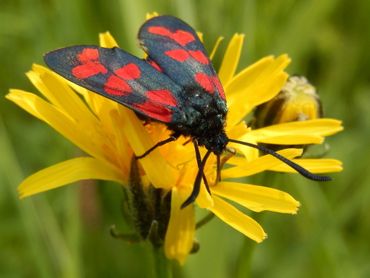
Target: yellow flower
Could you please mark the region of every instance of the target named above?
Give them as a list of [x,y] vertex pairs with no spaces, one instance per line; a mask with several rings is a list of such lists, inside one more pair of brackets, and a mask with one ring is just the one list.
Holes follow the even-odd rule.
[[[164,125],[157,123],[143,124],[131,110],[69,82],[40,65],[34,65],[27,76],[45,98],[20,90],[10,90],[7,98],[52,127],[85,152],[88,156],[74,158],[57,164],[42,170],[25,179],[19,187],[19,193],[21,198],[85,179],[97,179],[114,181],[124,185],[128,184],[133,154],[140,155],[157,142],[167,138],[171,134]],[[219,71],[219,76],[225,90],[229,109],[226,130],[228,137],[251,143],[263,143],[288,145],[319,144],[323,142],[325,136],[332,135],[342,129],[340,121],[332,119],[320,119],[280,124],[254,130],[247,126],[243,120],[256,106],[269,100],[278,94],[288,77],[284,70],[291,60],[285,55],[277,57],[266,57],[236,74],[244,36],[236,33],[229,43]],[[289,172],[295,172],[276,158],[266,155],[260,155],[257,150],[230,142],[229,146],[236,150],[239,155],[227,159],[228,166],[221,170],[222,182],[216,182],[216,158],[211,154],[204,171],[210,186],[210,195],[203,185],[196,202],[199,207],[209,210],[226,223],[257,242],[261,242],[266,236],[264,230],[256,221],[233,205],[237,203],[250,210],[257,212],[266,210],[283,213],[296,213],[300,203],[287,193],[272,188],[232,181],[232,179],[250,176],[267,170]],[[177,141],[166,144],[138,161],[140,167],[143,183],[161,189],[164,195],[170,191],[171,205],[170,216],[164,241],[165,256],[183,263],[192,248],[195,234],[195,208],[192,204],[183,209],[179,208],[191,193],[198,169],[192,144],[186,144],[188,138],[180,137]],[[341,170],[341,163],[333,159],[293,159],[301,155],[302,150],[290,148],[278,152],[315,173],[336,172]],[[110,33],[100,34],[100,45],[106,47],[117,46]],[[205,149],[201,147],[201,154],[205,155]],[[217,50],[217,44],[211,55]]]

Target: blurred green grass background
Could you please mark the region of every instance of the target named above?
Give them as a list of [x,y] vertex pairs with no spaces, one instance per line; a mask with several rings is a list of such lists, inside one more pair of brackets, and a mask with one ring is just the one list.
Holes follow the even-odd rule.
[[[264,243],[257,245],[220,221],[216,219],[196,233],[202,247],[197,254],[190,256],[183,270],[174,269],[177,277],[370,277],[370,158],[369,140],[370,136],[370,80],[369,76],[370,54],[370,2],[361,0],[346,1],[334,0],[316,1],[302,0],[266,1],[248,0],[223,1],[219,0],[185,1],[175,0],[137,1],[121,0],[106,1],[100,0],[0,0],[0,90],[4,96],[10,88],[19,88],[36,92],[23,74],[30,69],[32,63],[42,63],[42,54],[55,48],[76,44],[97,44],[99,32],[109,30],[124,49],[138,54],[136,33],[147,12],[153,11],[178,16],[203,32],[209,50],[219,34],[228,39],[236,32],[246,33],[246,41],[240,66],[244,67],[267,54],[288,53],[294,60],[287,71],[307,76],[319,90],[327,116],[344,120],[345,131],[328,140],[331,146],[329,156],[343,160],[345,169],[342,173],[333,174],[334,182],[319,184],[294,176],[280,176],[269,184],[290,193],[303,204],[297,216],[264,213],[257,216],[270,236]],[[74,185],[23,200],[17,200],[16,187],[23,178],[40,169],[76,155],[77,150],[57,133],[1,97],[0,105],[0,277],[151,277],[153,262],[147,244],[132,245],[112,239],[108,232],[110,224],[126,229],[120,214],[121,191],[117,185]]]

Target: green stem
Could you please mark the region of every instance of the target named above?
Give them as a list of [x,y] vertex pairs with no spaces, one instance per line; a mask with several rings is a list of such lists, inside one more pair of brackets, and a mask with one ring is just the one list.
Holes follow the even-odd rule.
[[[248,238],[245,238],[241,249],[238,255],[236,265],[235,273],[233,277],[241,278],[252,277],[252,261],[255,249],[257,248],[257,244],[253,241]],[[271,186],[276,183],[274,182],[277,176],[273,175],[265,174],[262,176],[252,180],[251,182],[255,184],[262,184]],[[258,222],[262,222],[263,214],[259,213],[253,213],[252,218]]]
[[172,274],[171,261],[167,259],[164,253],[162,248],[153,247],[154,264],[155,272],[155,277],[158,278],[172,278],[173,276]]
[[251,277],[251,262],[253,255],[255,249],[256,243],[252,241],[248,238],[244,239],[243,245],[239,255],[237,259],[237,263],[236,272],[234,277],[241,278]]
[[215,215],[211,212],[209,213],[203,218],[198,222],[196,224],[196,229],[198,229],[205,225],[206,224],[213,219]]

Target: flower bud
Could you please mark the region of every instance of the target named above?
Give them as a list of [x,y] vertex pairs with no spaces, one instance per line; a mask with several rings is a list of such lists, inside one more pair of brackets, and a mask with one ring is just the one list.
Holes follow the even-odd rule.
[[155,188],[150,184],[146,185],[143,183],[137,159],[132,157],[130,173],[129,184],[128,188],[124,188],[124,197],[123,210],[124,216],[132,225],[143,240],[149,239],[154,246],[158,247],[162,246],[165,236],[170,214],[170,194],[164,194],[163,190]]
[[296,121],[301,121],[318,118],[322,117],[322,106],[318,95],[314,86],[312,86],[304,76],[291,76],[288,80],[279,94],[269,101],[258,106],[255,112],[254,117],[253,128],[259,128],[280,123]]

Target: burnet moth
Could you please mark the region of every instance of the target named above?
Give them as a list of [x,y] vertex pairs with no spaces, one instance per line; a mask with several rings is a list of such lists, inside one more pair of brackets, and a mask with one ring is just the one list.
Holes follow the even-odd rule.
[[[130,54],[119,48],[108,48],[86,45],[73,46],[52,51],[44,56],[46,64],[54,71],[72,82],[117,102],[133,110],[146,118],[163,123],[172,131],[172,135],[167,139],[159,142],[137,158],[142,158],[158,147],[175,140],[180,136],[190,137],[194,147],[199,170],[196,176],[192,193],[182,205],[182,209],[193,202],[199,194],[202,179],[209,192],[208,185],[203,170],[207,160],[211,153],[216,154],[218,177],[220,172],[220,157],[229,142],[250,146],[271,155],[282,161],[307,178],[319,181],[329,181],[330,177],[316,175],[266,147],[228,138],[224,130],[227,113],[227,108],[224,90],[215,71],[204,47],[193,28],[178,18],[171,16],[159,16],[150,19],[143,24],[139,30],[138,37],[141,46],[148,55],[146,59],[141,59]],[[198,146],[203,146],[208,150],[202,159]]]

